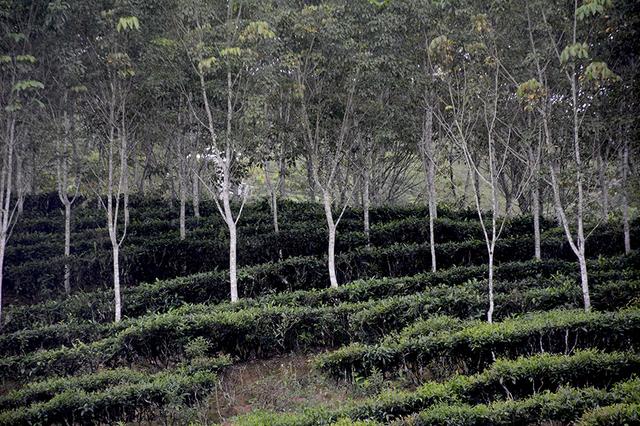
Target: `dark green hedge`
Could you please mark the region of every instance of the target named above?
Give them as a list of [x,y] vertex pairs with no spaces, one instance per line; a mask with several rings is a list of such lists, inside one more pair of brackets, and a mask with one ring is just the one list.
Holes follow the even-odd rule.
[[640,425],[640,403],[620,403],[602,407],[598,407],[586,412],[577,422],[577,426],[605,426],[616,425],[635,426]]
[[[6,357],[0,361],[0,377],[21,380],[29,377],[95,370],[104,366],[113,367],[134,362],[158,364],[166,364],[183,358],[185,345],[194,338],[203,337],[209,340],[211,352],[229,353],[244,359],[254,356],[266,357],[291,351],[335,346],[371,336],[370,330],[387,333],[418,319],[443,313],[464,318],[478,318],[483,315],[486,305],[482,292],[473,286],[443,287],[434,288],[420,294],[392,298],[384,301],[382,310],[380,300],[318,307],[295,307],[268,305],[234,311],[207,310],[207,306],[185,307],[165,314],[149,315],[119,326],[106,337],[91,343],[40,351],[23,356]],[[496,315],[508,315],[519,312],[563,306],[575,306],[579,298],[578,286],[560,289],[535,287],[525,292],[517,288],[511,293],[501,295],[498,301],[513,299],[513,293],[519,293],[519,303],[512,302],[507,309],[498,311]],[[617,318],[608,322],[596,316],[594,324],[605,327]],[[622,304],[628,302],[629,292],[620,298]],[[628,285],[633,294],[637,293],[637,285]],[[613,336],[608,340],[613,345],[619,343]],[[579,342],[585,345],[592,344],[584,338]],[[620,335],[627,337],[626,330],[621,330]],[[596,336],[593,344],[600,342]],[[583,318],[587,325],[592,323]]]
[[[6,256],[5,289],[15,295],[32,300],[61,293],[64,267],[65,263],[70,263],[73,291],[92,289],[109,285],[112,274],[110,242],[104,232],[86,231],[73,237],[73,256],[69,259],[62,257],[62,240],[39,240],[34,244],[9,245]],[[122,280],[126,285],[218,269],[227,269],[228,249],[226,228],[219,225],[196,230],[184,241],[180,240],[174,224],[156,221],[130,225],[125,245],[121,252]],[[250,225],[239,228],[238,261],[240,265],[250,265],[279,260],[280,257],[319,255],[326,253],[326,226],[322,220],[285,226],[278,234],[272,232],[270,224],[258,226]],[[428,240],[428,222],[423,218],[410,217],[372,226],[371,238],[374,245],[388,245],[394,243],[421,243]],[[477,221],[456,221],[442,217],[436,221],[436,242],[441,243],[482,238],[482,231]],[[337,241],[337,252],[353,250],[366,244],[365,235],[360,231],[361,223],[342,221]],[[515,218],[509,222],[505,234],[513,237],[532,233],[521,223],[527,219]]]
[[[0,406],[5,410],[0,413],[0,425],[63,424],[84,424],[151,421],[159,419],[167,420],[167,416],[181,418],[179,413],[195,403],[201,402],[218,382],[216,372],[230,363],[227,357],[212,359],[198,359],[174,369],[152,374],[128,369],[104,371],[95,374],[76,377],[53,379],[45,382],[33,383],[21,389],[15,390],[1,397]],[[188,421],[188,417],[183,417],[181,421]]]
[[555,392],[545,392],[526,399],[516,400],[498,401],[488,405],[444,404],[438,405],[426,410],[415,416],[410,417],[396,423],[416,426],[428,425],[433,426],[441,425],[454,426],[493,425],[511,425],[538,424],[542,422],[559,422],[563,424],[567,424],[579,419],[582,414],[600,406],[637,398],[633,395],[625,394],[617,388],[612,392],[591,388],[580,389],[564,387]]
[[[222,272],[210,272],[123,289],[124,316],[135,317],[145,313],[162,311],[186,303],[217,303],[228,299],[229,295],[226,275]],[[328,275],[325,260],[319,257],[296,257],[277,262],[241,268],[239,272],[239,290],[242,297],[254,297],[265,293],[327,287]],[[361,278],[379,276],[399,276],[410,275],[430,269],[429,245],[424,244],[412,245],[398,245],[381,248],[363,248],[337,256],[337,267],[341,283]],[[110,321],[112,317],[112,292],[107,290],[78,294],[62,301],[51,301],[40,304],[6,309],[4,328],[9,331],[33,325],[51,323],[74,318],[100,321]],[[466,241],[459,243],[447,243],[437,245],[441,268],[456,265],[478,264],[485,261],[486,253],[484,241]],[[497,260],[501,262],[530,259],[533,250],[531,237],[501,239],[497,246]],[[550,257],[574,260],[574,256],[562,238],[553,238],[544,240],[544,247]],[[636,255],[630,259],[634,266],[639,262]],[[609,255],[620,251],[609,249]]]
[[463,361],[466,371],[481,369],[490,364],[495,356],[513,357],[534,354],[542,351],[561,353],[583,347],[616,348],[630,349],[638,347],[640,334],[640,309],[635,308],[614,312],[595,312],[587,313],[581,310],[560,310],[528,314],[492,324],[481,322],[466,324],[464,328],[451,332],[447,330],[426,335],[392,336],[375,345],[352,344],[331,352],[317,356],[314,362],[315,367],[334,377],[352,377],[356,375],[369,375],[374,368],[393,375],[400,368],[416,371],[421,368],[438,365],[439,370],[446,371],[446,367]]

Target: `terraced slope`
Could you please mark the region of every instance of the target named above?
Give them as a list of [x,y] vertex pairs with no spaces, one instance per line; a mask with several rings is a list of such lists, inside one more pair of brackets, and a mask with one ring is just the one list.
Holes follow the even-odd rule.
[[[339,246],[338,266],[342,287],[328,289],[321,213],[312,206],[291,204],[282,209],[290,219],[279,236],[271,232],[268,211],[262,206],[250,207],[241,227],[247,236],[239,279],[242,301],[230,305],[223,266],[226,240],[214,215],[191,225],[191,239],[169,252],[177,237],[169,213],[152,203],[134,212],[131,254],[145,273],[155,264],[162,279],[144,284],[145,274],[134,272],[123,293],[125,320],[112,325],[111,292],[95,284],[71,297],[36,298],[32,303],[9,307],[0,339],[0,424],[84,424],[125,422],[182,424],[223,422],[254,425],[379,424],[517,424],[540,422],[595,424],[637,421],[640,390],[640,252],[622,256],[621,234],[615,225],[598,228],[589,239],[589,269],[594,312],[582,311],[577,264],[560,231],[547,221],[541,262],[532,260],[533,245],[528,218],[512,219],[497,247],[495,324],[482,322],[486,308],[486,250],[477,221],[467,212],[448,212],[437,222],[439,271],[431,274],[424,213],[421,209],[378,210],[370,246],[359,231],[358,211],[349,212]],[[296,411],[268,411],[271,405],[248,401],[248,414],[232,418],[213,411],[226,385],[243,365],[293,356],[307,358],[308,376],[340,390],[343,400],[296,402]],[[54,216],[27,220],[18,231],[11,254],[14,268],[31,275],[44,262],[56,267],[59,240],[44,241],[59,228]],[[86,259],[106,251],[98,217],[79,217],[77,257]],[[29,282],[44,294],[60,284],[54,274],[49,282]]]

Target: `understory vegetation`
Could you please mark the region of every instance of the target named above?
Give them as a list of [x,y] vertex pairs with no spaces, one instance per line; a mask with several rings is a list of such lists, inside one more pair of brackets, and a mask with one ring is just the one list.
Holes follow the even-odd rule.
[[[437,222],[440,270],[430,273],[428,247],[424,245],[425,210],[418,208],[372,210],[371,243],[364,241],[357,209],[344,214],[353,228],[338,242],[337,269],[344,284],[337,289],[325,287],[328,279],[320,236],[315,250],[312,229],[322,228],[315,205],[293,202],[282,207],[282,215],[301,218],[284,224],[276,241],[268,225],[269,211],[260,204],[249,205],[241,227],[262,251],[283,252],[278,260],[250,251],[239,275],[240,301],[228,303],[227,273],[218,269],[190,271],[188,265],[158,263],[158,279],[146,283],[134,274],[127,279],[123,320],[111,323],[113,294],[98,277],[84,284],[84,290],[66,298],[50,281],[49,300],[16,303],[7,309],[0,341],[0,377],[5,385],[0,397],[0,425],[117,422],[215,423],[308,425],[356,422],[426,424],[526,423],[541,420],[598,424],[637,419],[640,330],[640,256],[636,250],[624,255],[620,226],[613,222],[595,230],[588,261],[593,312],[583,310],[578,266],[553,221],[545,222],[542,259],[532,259],[533,248],[528,233],[531,217],[510,217],[496,251],[494,323],[483,321],[486,310],[486,256],[477,219],[471,214],[445,209]],[[24,274],[43,274],[47,253],[36,250],[54,234],[59,217],[34,209],[39,218],[37,232],[23,224],[10,252],[33,258],[22,263]],[[174,250],[171,227],[154,218],[163,212],[149,204],[132,209],[131,225],[154,223],[138,230],[138,253]],[[193,240],[184,258],[197,256],[197,250],[216,252],[211,222],[205,217],[192,231],[207,238]],[[100,241],[100,233],[93,231],[82,240],[86,247],[77,249],[77,258],[100,256],[90,238]],[[141,270],[152,270],[154,255],[131,258]],[[286,248],[307,246],[303,256]],[[301,360],[287,364],[292,354]]]

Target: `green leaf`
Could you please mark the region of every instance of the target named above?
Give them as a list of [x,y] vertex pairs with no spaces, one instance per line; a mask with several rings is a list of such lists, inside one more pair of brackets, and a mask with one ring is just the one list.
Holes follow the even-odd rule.
[[590,81],[594,82],[598,84],[609,82],[614,82],[619,81],[622,79],[611,70],[605,62],[592,62],[586,67],[584,75],[586,79]]
[[198,66],[198,70],[202,73],[204,73],[214,68],[218,61],[216,57],[212,56],[211,57],[200,60],[197,66]]
[[237,47],[231,47],[227,48],[224,48],[220,50],[220,55],[221,57],[230,56],[234,56],[238,57],[240,56],[242,52],[241,48]]
[[32,64],[36,63],[36,59],[34,56],[30,55],[17,55],[16,57],[16,61],[19,62],[25,62],[32,63]]
[[268,39],[272,39],[276,37],[276,33],[272,31],[267,22],[261,21],[255,21],[250,23],[249,23],[240,36],[240,41],[248,41],[253,42]]
[[561,53],[560,58],[560,62],[565,65],[567,62],[572,61],[576,59],[585,59],[589,57],[588,48],[587,43],[577,43],[566,46]]
[[71,91],[75,93],[84,93],[88,91],[88,88],[84,85],[78,85],[71,87]]
[[152,40],[151,43],[157,46],[164,47],[172,47],[176,46],[176,42],[174,40],[167,38],[163,37],[159,37]]
[[134,16],[120,17],[116,26],[116,30],[119,32],[133,30],[139,30],[140,26],[138,18]]
[[13,87],[12,89],[17,92],[20,92],[26,90],[34,90],[43,89],[45,85],[41,82],[36,80],[21,80],[17,82],[16,82]]

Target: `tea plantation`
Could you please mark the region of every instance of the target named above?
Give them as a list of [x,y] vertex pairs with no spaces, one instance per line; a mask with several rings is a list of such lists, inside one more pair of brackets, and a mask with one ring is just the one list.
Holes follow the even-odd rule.
[[[388,424],[429,425],[550,424],[640,424],[640,252],[625,255],[620,222],[597,226],[588,239],[587,252],[593,310],[583,311],[578,263],[561,230],[552,220],[543,220],[542,260],[533,259],[532,221],[529,217],[510,217],[496,246],[494,323],[487,323],[487,250],[476,212],[440,209],[435,229],[438,270],[431,273],[427,210],[420,207],[372,209],[369,242],[362,231],[361,210],[347,209],[338,231],[336,264],[340,287],[331,289],[326,264],[326,225],[320,205],[284,201],[280,207],[281,230],[273,232],[268,203],[248,204],[238,225],[239,303],[229,303],[226,226],[211,204],[202,205],[203,217],[189,219],[187,239],[179,239],[174,211],[157,199],[132,199],[131,221],[123,251],[123,321],[113,324],[110,245],[101,214],[79,208],[72,237],[71,296],[63,294],[62,217],[43,197],[30,199],[11,239],[6,256],[5,288],[9,296],[0,336],[0,425],[63,424],[210,424],[271,425]],[[300,369],[272,377],[274,390],[257,380],[252,397],[229,394],[238,375],[253,367],[262,378],[274,366],[294,359],[302,359]],[[288,404],[264,402],[279,388]],[[631,236],[639,235],[640,222],[632,222]],[[326,401],[318,395],[329,390]]]

